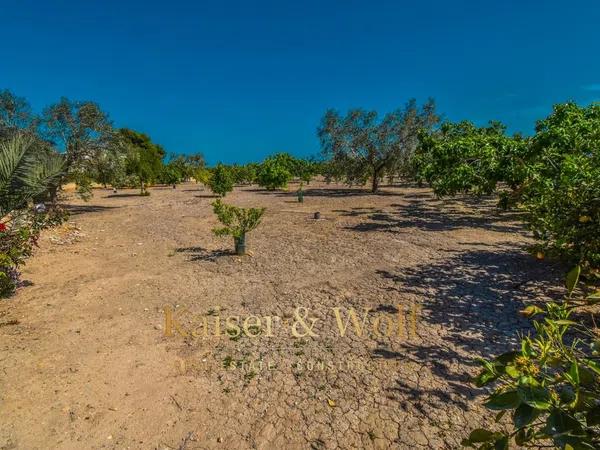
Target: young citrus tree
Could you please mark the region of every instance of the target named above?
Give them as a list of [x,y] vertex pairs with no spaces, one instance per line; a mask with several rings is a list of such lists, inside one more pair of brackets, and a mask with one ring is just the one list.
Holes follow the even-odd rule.
[[223,164],[219,163],[212,171],[211,175],[208,181],[208,186],[212,192],[222,197],[226,196],[226,194],[232,191],[235,183],[235,180],[233,172],[231,168]]
[[266,208],[243,208],[223,203],[219,198],[212,204],[215,215],[216,213],[218,220],[225,226],[213,229],[214,234],[218,236],[223,236],[228,235],[234,237],[235,250],[237,255],[244,255],[246,252],[246,234],[255,229],[260,223]]

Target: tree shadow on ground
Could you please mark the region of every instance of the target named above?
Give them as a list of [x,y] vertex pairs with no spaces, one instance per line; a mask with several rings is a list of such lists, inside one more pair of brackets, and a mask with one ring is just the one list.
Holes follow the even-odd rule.
[[138,192],[136,193],[122,193],[110,194],[103,197],[104,198],[119,198],[138,197],[146,197]]
[[219,198],[219,196],[214,194],[197,194],[199,195],[194,195],[195,198],[203,198],[214,199]]
[[[457,352],[448,348],[432,345],[417,345],[405,343],[403,352],[391,352],[380,348],[375,350],[374,355],[377,358],[408,360],[421,366],[416,381],[401,376],[395,379],[394,383],[388,390],[388,395],[399,400],[403,409],[408,410],[413,408],[425,415],[431,413],[431,408],[451,403],[465,411],[469,409],[469,403],[476,395],[478,390],[469,385],[471,377],[464,369],[456,371],[451,367],[459,361],[462,366],[476,366],[476,361],[464,361]],[[437,378],[436,382],[425,376],[423,366],[427,367],[428,371]]]
[[91,213],[107,211],[113,209],[121,208],[123,206],[111,206],[89,205],[79,205],[65,204],[67,205],[62,205],[67,212],[71,215],[75,215],[87,213]]
[[358,210],[338,210],[342,215],[351,216],[366,216],[368,220],[345,228],[349,230],[363,232],[398,232],[408,228],[416,228],[427,231],[444,231],[462,228],[483,228],[487,230],[503,232],[524,232],[524,225],[519,221],[521,214],[514,212],[502,212],[489,203],[469,205],[470,210],[466,210],[462,202],[455,202],[440,205],[436,199],[418,199],[405,204],[395,204],[389,205],[396,209],[390,212],[376,211],[365,208]]
[[225,250],[221,249],[215,250],[210,250],[197,246],[190,247],[179,248],[175,249],[175,253],[183,253],[188,255],[188,261],[214,261],[221,257],[226,256],[232,256],[236,254],[231,250]]
[[[338,188],[304,188],[304,197],[322,197],[327,198],[350,197],[370,197],[393,196],[397,196],[402,195],[396,192],[381,190],[376,193],[372,193],[371,191],[366,189]],[[271,195],[282,198],[295,197],[297,196],[297,190],[284,191],[260,189],[247,189],[246,191],[264,195]]]
[[400,349],[393,352],[380,347],[374,351],[374,357],[390,359],[408,360],[424,366],[434,375],[446,383],[444,391],[423,383],[409,383],[406,379],[398,378],[393,390],[401,393],[410,399],[429,398],[430,403],[447,402],[449,395],[454,394],[452,401],[461,407],[467,407],[467,401],[478,391],[470,385],[466,368],[477,366],[473,358],[494,356],[517,347],[519,335],[527,333],[532,330],[531,322],[518,314],[525,304],[560,297],[564,267],[546,262],[537,261],[519,248],[499,244],[495,247],[460,253],[446,260],[393,272],[382,270],[376,272],[384,278],[393,281],[395,286],[390,289],[410,298],[419,298],[420,310],[417,326],[419,339],[403,341]]

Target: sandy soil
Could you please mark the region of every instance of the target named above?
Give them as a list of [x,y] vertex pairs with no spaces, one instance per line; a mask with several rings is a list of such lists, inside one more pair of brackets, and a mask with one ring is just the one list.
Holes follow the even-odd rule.
[[[379,196],[340,186],[310,185],[303,204],[297,203],[293,192],[267,192],[250,187],[236,189],[226,200],[240,206],[267,206],[263,224],[248,237],[252,255],[241,258],[231,254],[232,241],[210,234],[216,222],[210,206],[211,196],[196,185],[188,184],[175,188],[154,188],[150,197],[98,189],[90,203],[69,199],[70,223],[45,233],[36,254],[23,270],[28,284],[11,299],[0,302],[0,449],[158,449],[455,448],[468,431],[485,420],[468,377],[478,371],[473,357],[505,351],[514,342],[515,332],[528,326],[517,314],[523,303],[547,294],[560,282],[561,270],[531,258],[523,249],[530,240],[515,216],[497,214],[492,199],[476,203],[436,200],[426,188],[385,187]],[[342,338],[332,308],[353,308],[360,314],[369,307],[368,325],[378,317],[383,331],[388,319],[397,333],[387,336],[370,330],[359,336],[351,329]],[[232,316],[262,316],[261,326],[248,326],[251,336],[230,334],[203,336],[200,324]],[[293,324],[299,325],[296,307],[306,307],[307,319],[316,318],[312,336],[294,337]],[[179,329],[170,329],[164,313],[172,310]],[[264,316],[280,316],[269,331]],[[321,211],[321,220],[312,219],[314,211]]]

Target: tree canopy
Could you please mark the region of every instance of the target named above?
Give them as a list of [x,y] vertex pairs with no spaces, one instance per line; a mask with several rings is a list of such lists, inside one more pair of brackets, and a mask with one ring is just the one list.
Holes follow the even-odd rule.
[[328,159],[344,177],[349,184],[363,184],[370,178],[372,182],[372,192],[377,192],[381,178],[386,170],[395,170],[409,163],[417,145],[419,132],[431,129],[439,120],[435,110],[435,103],[430,98],[421,108],[413,98],[402,108],[387,114],[380,120],[377,112],[355,109],[348,111],[344,117],[334,110],[327,110],[317,131],[321,142],[323,156]]

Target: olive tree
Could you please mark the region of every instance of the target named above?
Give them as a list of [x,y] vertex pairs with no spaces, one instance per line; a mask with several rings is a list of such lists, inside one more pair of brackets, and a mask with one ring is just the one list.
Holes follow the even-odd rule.
[[114,133],[111,122],[107,114],[101,110],[98,104],[90,101],[72,101],[63,97],[59,102],[46,108],[43,113],[41,122],[42,131],[46,138],[54,143],[65,154],[65,163],[66,175],[76,182],[81,189],[80,193],[87,196],[91,191],[91,181],[94,171],[93,163],[114,144]]
[[0,139],[8,138],[18,132],[22,134],[26,131],[33,133],[37,124],[38,120],[32,112],[29,104],[24,98],[16,96],[10,90],[0,91]]
[[435,103],[430,98],[421,108],[413,98],[402,108],[387,114],[380,120],[377,112],[355,109],[348,111],[344,117],[334,110],[330,110],[325,113],[318,130],[323,156],[331,160],[332,164],[337,167],[349,184],[355,183],[364,184],[370,177],[372,181],[371,192],[377,192],[380,180],[387,168],[396,167],[403,162],[410,161],[418,143],[418,135],[421,130],[431,129],[439,120],[435,110]]

